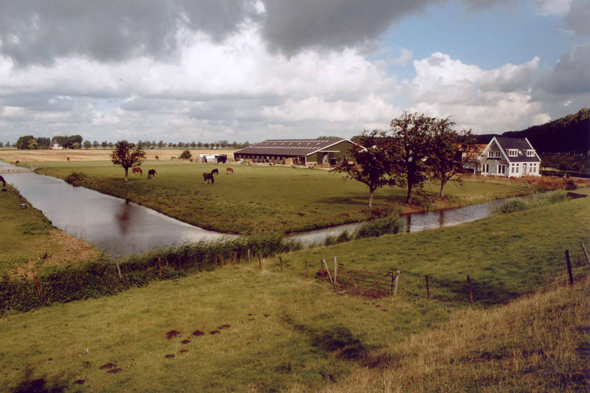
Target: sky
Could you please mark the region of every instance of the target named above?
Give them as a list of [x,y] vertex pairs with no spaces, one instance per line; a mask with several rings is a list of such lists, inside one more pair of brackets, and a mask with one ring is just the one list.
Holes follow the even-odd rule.
[[391,121],[406,111],[451,118],[459,129],[471,129],[475,135],[520,130],[574,113],[590,105],[590,0],[214,0],[115,0],[106,2],[93,0],[0,0],[0,141],[14,143],[21,136],[47,137],[78,134],[89,141],[150,140],[169,142],[258,141],[283,138],[352,137],[366,130],[387,129]]

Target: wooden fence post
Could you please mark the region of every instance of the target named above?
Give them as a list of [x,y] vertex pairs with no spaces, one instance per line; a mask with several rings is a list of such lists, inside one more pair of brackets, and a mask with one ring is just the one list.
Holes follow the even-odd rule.
[[425,277],[426,281],[427,297],[428,300],[430,300],[430,296],[429,279],[427,274]]
[[281,272],[283,272],[283,264],[282,257],[279,257],[280,262]]
[[567,264],[569,279],[570,286],[573,286],[574,281],[573,277],[571,264],[570,260],[569,251],[567,250],[565,251]]
[[307,279],[308,277],[308,262],[306,258],[305,260],[305,273],[306,271],[305,275]]
[[262,269],[262,263],[261,254],[259,250],[258,256],[259,262],[259,267],[261,271]]
[[467,275],[467,280],[469,291],[469,302],[472,303],[473,303],[472,290],[470,279],[470,277],[471,276]]
[[247,251],[248,260],[248,264],[252,263],[251,262],[251,252],[249,248]]
[[115,260],[115,261],[118,272],[119,277],[122,278],[122,277],[119,264],[118,261],[117,257]]
[[337,259],[338,258],[334,257],[334,283],[333,281],[334,288],[336,288],[337,282],[338,267],[337,263]]
[[590,259],[587,253],[584,245],[583,242],[580,242],[582,248],[585,256],[586,260],[590,266]]
[[398,287],[398,284],[400,273],[399,269],[396,274],[395,280],[394,291],[394,296],[396,296]]
[[36,274],[33,275],[34,281],[38,295],[40,295],[41,291],[37,280]]
[[158,258],[158,266],[159,274],[160,278],[162,274],[161,265],[161,260],[162,259]]
[[322,259],[322,261],[328,274],[328,275],[330,282],[330,283],[334,284],[334,282],[331,276],[329,269],[325,260],[326,259]]

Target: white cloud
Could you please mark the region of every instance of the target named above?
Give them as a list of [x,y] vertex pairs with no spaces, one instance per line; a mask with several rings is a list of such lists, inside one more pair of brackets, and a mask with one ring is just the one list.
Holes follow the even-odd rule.
[[413,61],[417,75],[411,83],[407,83],[404,88],[413,110],[440,117],[451,116],[460,128],[471,128],[476,133],[495,133],[526,128],[542,115],[541,103],[532,101],[530,92],[540,59],[534,58],[529,62],[519,65],[508,64],[496,69],[484,70],[477,66],[466,64],[443,53],[434,53],[429,58]]
[[413,59],[413,51],[402,47],[400,50],[400,57],[397,58],[389,61],[391,64],[399,66],[404,66],[408,63]]
[[534,2],[534,6],[541,15],[562,15],[567,14],[570,10],[572,0],[537,0]]

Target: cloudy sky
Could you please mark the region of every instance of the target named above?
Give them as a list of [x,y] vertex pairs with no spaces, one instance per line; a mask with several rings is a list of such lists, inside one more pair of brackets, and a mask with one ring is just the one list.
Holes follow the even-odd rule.
[[366,129],[385,128],[406,109],[442,117],[451,116],[459,128],[470,128],[477,134],[519,130],[573,113],[590,103],[590,0],[154,0],[0,0],[0,142],[15,142],[21,135],[50,136],[79,134],[90,141],[149,140],[177,142],[229,140],[254,142],[272,138],[309,138],[332,135],[350,137]]

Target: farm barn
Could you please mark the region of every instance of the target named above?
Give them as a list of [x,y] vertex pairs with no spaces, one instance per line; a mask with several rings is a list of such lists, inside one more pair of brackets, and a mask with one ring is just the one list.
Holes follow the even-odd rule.
[[245,159],[260,163],[308,165],[318,164],[329,165],[334,165],[344,158],[350,158],[349,148],[354,144],[350,140],[341,138],[324,138],[320,139],[300,139],[268,140],[250,146],[234,153],[235,160]]

